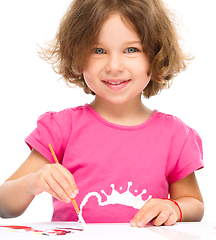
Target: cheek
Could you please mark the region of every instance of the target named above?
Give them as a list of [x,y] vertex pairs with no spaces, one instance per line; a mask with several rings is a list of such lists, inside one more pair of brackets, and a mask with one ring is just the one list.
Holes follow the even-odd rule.
[[136,64],[131,66],[131,71],[133,71],[133,76],[137,79],[141,79],[145,82],[149,82],[151,77],[149,73],[150,68],[148,64],[141,62],[140,62]]
[[83,73],[84,80],[88,87],[94,92],[95,92],[97,87],[96,84],[97,86],[97,81],[94,81],[97,79],[98,75],[93,66],[89,64],[89,65],[84,68]]
[[133,66],[132,67],[131,69],[133,70],[133,76],[136,80],[137,78],[136,85],[137,89],[142,89],[142,90],[146,88],[146,87],[149,83],[151,79],[151,75],[149,74],[150,64],[147,62],[140,61],[140,62]]
[[100,60],[100,62],[98,59],[90,58],[87,64],[84,66],[83,70],[82,74],[83,72],[84,79],[87,84],[96,84],[96,83],[101,77],[102,73],[104,70],[104,65],[103,61]]
[[99,70],[99,66],[98,61],[97,62],[94,58],[90,58],[86,65],[84,66],[83,71],[83,75],[85,75],[89,77],[91,76],[95,76],[98,75]]
[[83,71],[83,75],[84,79],[86,82],[86,83],[90,81],[91,81],[91,80],[94,76],[94,71],[91,71],[94,69],[91,63],[89,62],[84,66]]
[[143,54],[139,56],[139,57],[134,60],[136,61],[131,61],[129,64],[131,69],[133,72],[138,74],[139,76],[139,74],[143,76],[147,76],[149,75],[150,67],[150,61],[149,61],[147,56],[143,53]]
[[84,80],[88,87],[92,90],[92,84],[93,80],[92,82],[93,77],[91,73],[88,71],[83,71],[83,74]]

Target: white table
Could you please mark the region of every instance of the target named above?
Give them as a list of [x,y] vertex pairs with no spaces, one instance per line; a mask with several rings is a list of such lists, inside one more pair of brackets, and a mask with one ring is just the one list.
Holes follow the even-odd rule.
[[[27,226],[32,228],[32,230],[39,230],[44,231],[44,233],[31,231],[19,230],[14,230],[10,228],[4,228],[0,227],[0,239],[3,240],[40,239],[69,239],[74,240],[78,239],[80,240],[84,239],[93,240],[117,240],[122,239],[127,240],[158,240],[201,240],[216,239],[216,223],[177,223],[173,226],[169,227],[162,226],[160,227],[148,226],[144,228],[133,228],[128,224],[86,224],[91,231],[82,231],[72,230],[71,228],[81,229],[81,225],[79,223],[71,222],[50,222],[46,223],[30,223],[20,225],[22,226]],[[50,236],[42,235],[52,231],[52,229],[60,229],[70,231],[72,232],[62,236],[61,235],[55,236],[51,233]]]

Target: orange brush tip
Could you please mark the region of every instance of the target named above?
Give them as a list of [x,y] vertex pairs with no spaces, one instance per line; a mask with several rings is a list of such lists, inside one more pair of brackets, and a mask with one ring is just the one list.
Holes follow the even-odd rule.
[[80,211],[77,204],[75,199],[73,198],[71,198],[71,200],[77,214],[81,213],[80,212]]

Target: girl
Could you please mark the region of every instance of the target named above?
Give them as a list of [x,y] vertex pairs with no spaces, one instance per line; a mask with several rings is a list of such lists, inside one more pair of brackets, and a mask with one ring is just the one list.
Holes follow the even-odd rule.
[[[84,89],[85,93],[96,95],[94,101],[90,104],[71,109],[66,109],[60,112],[49,112],[44,114],[38,119],[37,128],[25,139],[32,151],[28,158],[21,166],[0,188],[0,216],[5,218],[19,216],[24,212],[35,196],[45,191],[52,195],[54,210],[52,221],[77,221],[77,215],[69,199],[75,197],[86,222],[130,222],[132,226],[142,227],[151,221],[155,225],[171,225],[178,221],[201,221],[204,212],[202,197],[193,171],[203,168],[201,139],[196,132],[176,117],[148,109],[141,100],[142,95],[147,98],[157,94],[164,88],[170,86],[173,78],[182,70],[186,69],[186,62],[190,59],[182,51],[179,45],[179,40],[168,11],[161,0],[74,0],[62,20],[55,39],[41,54],[44,59],[52,64],[55,71],[62,75],[68,84],[74,84]],[[49,148],[49,142],[53,147],[60,164],[55,164]]]

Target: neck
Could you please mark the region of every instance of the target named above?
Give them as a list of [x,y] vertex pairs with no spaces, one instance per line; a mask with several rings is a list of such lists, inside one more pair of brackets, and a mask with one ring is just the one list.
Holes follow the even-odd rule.
[[153,112],[144,105],[141,100],[141,96],[137,98],[127,102],[125,102],[121,104],[115,104],[107,101],[97,96],[96,96],[95,100],[90,104],[98,113],[99,115],[108,121],[116,124],[128,126],[138,125],[144,122],[151,116]]

